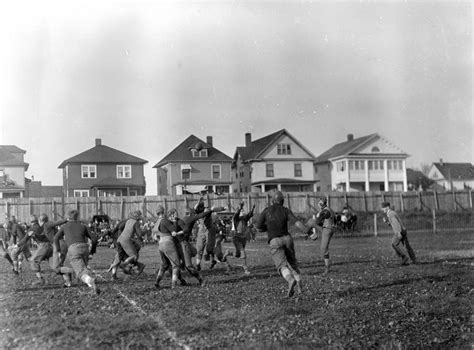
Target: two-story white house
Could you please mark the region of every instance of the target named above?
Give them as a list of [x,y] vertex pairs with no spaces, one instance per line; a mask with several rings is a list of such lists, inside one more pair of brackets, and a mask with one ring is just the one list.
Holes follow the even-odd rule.
[[180,144],[154,166],[157,170],[157,183],[158,195],[180,195],[188,193],[228,193],[232,191],[231,172],[231,168],[232,158],[217,149],[213,145],[213,137],[208,135],[205,142],[192,134]]
[[315,177],[318,182],[317,191],[329,191],[333,190],[340,191],[407,191],[407,181],[406,164],[407,154],[394,144],[378,134],[373,134],[354,139],[353,135],[349,134],[346,141],[335,145],[316,158],[315,165]]
[[13,145],[0,145],[0,198],[16,198],[25,196],[25,171],[27,171],[29,164],[24,161],[24,157],[25,151]]
[[451,190],[456,189],[460,190],[465,189],[470,189],[474,188],[474,166],[470,163],[445,163],[441,158],[439,163],[433,163],[428,174],[428,178],[432,180],[440,186],[447,190]]
[[306,192],[315,190],[314,167],[314,155],[307,149],[293,136],[287,130],[283,129],[269,135],[253,141],[250,133],[245,133],[245,146],[236,148],[233,159],[232,167],[234,192],[267,192],[273,190],[279,190],[287,192]]

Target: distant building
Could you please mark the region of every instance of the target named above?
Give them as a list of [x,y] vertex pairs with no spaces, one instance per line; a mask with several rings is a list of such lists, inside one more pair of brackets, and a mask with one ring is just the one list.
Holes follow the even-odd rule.
[[470,163],[445,163],[441,158],[439,163],[433,163],[428,173],[428,177],[441,187],[447,190],[451,190],[456,189],[460,190],[465,189],[470,189],[474,188],[474,166]]
[[425,175],[420,171],[408,168],[406,169],[407,175],[407,182],[408,190],[411,191],[424,191],[428,190],[433,182],[432,180],[431,180]]
[[147,161],[142,159],[107,146],[103,145],[101,139],[96,139],[94,147],[64,161],[60,164],[58,168],[63,169],[63,190],[66,197],[110,196],[130,196],[145,195],[146,189],[146,185],[144,173],[144,165]]
[[31,180],[26,178],[25,181],[25,197],[32,198],[41,198],[58,197],[62,197],[63,193],[63,186],[56,186],[42,185],[42,181],[36,181],[32,178]]
[[180,195],[186,193],[228,193],[232,190],[231,171],[231,167],[232,159],[213,146],[213,137],[208,135],[205,142],[192,134],[180,144],[154,166],[157,170],[157,183],[158,195]]
[[0,145],[0,198],[16,198],[25,196],[25,172],[27,171],[29,164],[24,161],[24,154],[27,152],[13,145]]
[[306,192],[315,190],[314,167],[314,155],[307,149],[292,135],[287,130],[283,129],[259,139],[252,141],[252,136],[249,132],[245,134],[245,146],[236,148],[232,164],[233,176],[234,192],[267,192],[273,190],[281,190],[287,192]]
[[347,140],[332,147],[316,158],[315,165],[316,178],[318,182],[317,191],[329,191],[333,190],[340,191],[407,191],[406,159],[408,155],[394,144],[378,134],[373,134],[354,139],[353,133],[347,136]]

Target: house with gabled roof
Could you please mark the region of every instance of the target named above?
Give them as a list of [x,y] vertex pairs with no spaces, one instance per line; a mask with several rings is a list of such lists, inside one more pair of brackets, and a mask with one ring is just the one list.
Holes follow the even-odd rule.
[[396,145],[378,134],[374,133],[363,137],[354,138],[353,134],[347,135],[347,140],[335,145],[317,157],[315,163],[315,176],[318,182],[318,191],[329,191],[333,190],[340,191],[407,191],[406,159],[408,155]]
[[0,198],[16,198],[25,196],[25,173],[30,165],[24,161],[24,157],[25,151],[14,145],[0,145]]
[[63,161],[58,168],[62,169],[63,173],[63,186],[64,196],[69,197],[110,196],[130,196],[145,195],[146,191],[146,183],[144,173],[144,166],[148,161],[110,147],[103,145],[101,139],[96,139],[94,147]]
[[439,163],[433,163],[428,173],[428,177],[444,189],[449,190],[460,189],[458,190],[466,189],[470,189],[474,188],[474,166],[470,163],[445,163],[441,158]]
[[180,195],[188,193],[228,193],[232,192],[231,169],[232,159],[228,156],[214,147],[212,135],[207,137],[205,142],[194,135],[190,135],[154,166],[157,170],[157,187],[158,195]]
[[273,190],[279,190],[287,192],[306,192],[315,190],[314,167],[315,156],[284,128],[269,135],[253,141],[251,133],[245,133],[245,146],[237,147],[235,151],[232,164],[234,187],[234,192],[267,192]]

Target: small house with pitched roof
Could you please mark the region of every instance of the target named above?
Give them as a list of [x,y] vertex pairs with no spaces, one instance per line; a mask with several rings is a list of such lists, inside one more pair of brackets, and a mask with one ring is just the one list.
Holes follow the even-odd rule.
[[110,196],[130,196],[145,195],[146,189],[146,185],[144,173],[144,166],[148,161],[101,144],[101,139],[96,139],[94,147],[64,161],[57,167],[63,170],[63,190],[66,197]]
[[0,145],[0,198],[16,198],[25,196],[25,173],[30,165],[24,161],[24,157],[25,151],[14,145]]
[[285,128],[274,133],[253,141],[251,133],[245,133],[245,146],[236,148],[232,164],[234,187],[234,192],[267,192],[273,190],[279,190],[287,192],[306,192],[315,190],[314,167],[315,156],[307,149],[292,135]]
[[441,158],[439,163],[433,163],[428,173],[428,177],[442,187],[447,190],[460,189],[458,190],[466,189],[470,189],[474,188],[474,166],[470,163],[445,163]]
[[317,187],[318,191],[401,191],[407,191],[406,159],[408,155],[394,144],[378,134],[376,133],[354,139],[353,134],[349,134],[346,141],[335,145],[316,158],[315,165],[315,175],[318,182]]
[[214,147],[212,135],[207,137],[205,142],[192,134],[156,164],[153,168],[157,168],[157,189],[158,195],[181,195],[187,193],[228,193],[232,191],[231,170],[232,159],[228,156]]

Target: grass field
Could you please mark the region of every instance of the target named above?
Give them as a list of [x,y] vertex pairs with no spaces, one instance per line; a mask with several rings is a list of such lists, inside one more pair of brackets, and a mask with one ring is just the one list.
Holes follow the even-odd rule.
[[187,274],[188,285],[170,289],[170,277],[165,278],[159,291],[153,287],[154,278],[159,262],[156,245],[146,245],[141,252],[141,260],[147,264],[144,274],[138,277],[121,277],[112,283],[106,271],[114,253],[112,249],[100,247],[90,264],[98,276],[101,295],[91,295],[86,286],[76,282],[72,288],[63,290],[61,278],[50,271],[46,273],[47,286],[33,287],[34,274],[26,266],[18,277],[13,275],[7,262],[3,259],[0,266],[0,298],[1,322],[0,349],[120,349],[201,348],[275,349],[286,348],[372,348],[395,349],[415,348],[468,349],[472,347],[473,297],[474,235],[472,231],[446,234],[410,233],[409,239],[419,258],[419,264],[401,267],[390,246],[390,236],[347,238],[334,238],[330,248],[334,268],[328,278],[322,276],[322,263],[319,257],[319,241],[296,240],[297,256],[302,267],[304,290],[300,300],[286,298],[286,284],[273,267],[268,246],[263,237],[247,245],[252,274],[247,277],[240,268],[232,275],[224,275],[225,267],[217,265],[212,271],[205,264],[202,273],[208,283],[202,288]]

